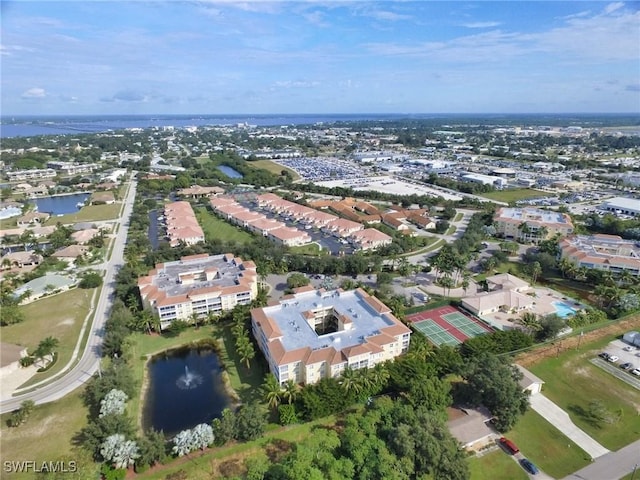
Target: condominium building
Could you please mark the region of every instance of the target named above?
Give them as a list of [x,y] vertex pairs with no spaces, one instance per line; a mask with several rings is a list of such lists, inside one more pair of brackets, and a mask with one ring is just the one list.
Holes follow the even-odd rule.
[[70,162],[60,161],[47,161],[47,168],[49,168],[60,171],[64,175],[75,175],[83,173],[91,173],[99,167],[96,163],[79,164]]
[[46,169],[36,169],[13,171],[6,172],[9,181],[19,181],[39,179],[50,178],[56,177],[57,173],[54,169],[48,168]]
[[198,221],[189,202],[182,201],[165,204],[164,213],[166,219],[167,235],[171,246],[177,246],[182,242],[187,245],[197,244],[205,241],[204,233],[198,222]]
[[145,276],[138,279],[138,287],[143,304],[151,309],[159,315],[161,329],[165,329],[175,320],[191,321],[193,316],[202,317],[210,313],[217,314],[233,308],[237,305],[249,304],[257,296],[258,288],[255,262],[245,261],[229,253],[222,255],[210,256],[205,254],[183,257],[178,261],[160,263]]
[[340,376],[346,367],[354,369],[369,368],[377,364],[394,358],[406,352],[409,347],[411,330],[399,321],[381,301],[360,289],[349,291],[336,290],[330,291],[316,290],[308,286],[297,289],[296,293],[282,298],[278,304],[251,310],[252,331],[269,365],[270,370],[281,385],[290,379],[297,383],[313,384],[324,378],[334,378]]
[[363,250],[369,250],[374,249],[391,244],[393,239],[388,235],[373,228],[368,228],[366,229],[354,232],[351,236],[351,240],[358,249]]
[[508,239],[514,239],[526,242],[537,242],[551,238],[557,234],[563,236],[572,235],[574,228],[569,214],[553,211],[549,211],[536,208],[515,208],[503,207],[498,210],[494,217],[494,223],[497,234]]
[[599,234],[590,236],[584,235],[575,235],[562,239],[559,244],[561,258],[566,259],[579,267],[602,270],[617,273],[627,271],[636,276],[640,273],[640,248],[636,241],[624,240],[619,236]]

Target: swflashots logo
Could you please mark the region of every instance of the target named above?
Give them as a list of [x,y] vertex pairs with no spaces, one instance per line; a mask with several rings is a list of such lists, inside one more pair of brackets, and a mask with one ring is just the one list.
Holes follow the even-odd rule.
[[3,461],[3,471],[6,473],[41,473],[45,472],[52,473],[75,473],[78,469],[76,461],[38,461],[29,460],[25,461]]

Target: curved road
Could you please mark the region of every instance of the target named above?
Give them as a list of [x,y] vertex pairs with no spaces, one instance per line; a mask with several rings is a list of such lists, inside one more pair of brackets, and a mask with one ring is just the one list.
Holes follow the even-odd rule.
[[113,293],[115,285],[115,276],[119,269],[124,263],[124,249],[137,185],[132,174],[129,187],[120,219],[120,227],[114,241],[114,245],[110,259],[105,263],[104,282],[96,307],[88,339],[82,356],[77,364],[64,376],[33,391],[0,402],[0,413],[10,412],[18,408],[23,400],[33,400],[36,404],[40,404],[58,400],[82,385],[89,380],[98,369],[101,356],[101,346],[105,323],[113,302]]

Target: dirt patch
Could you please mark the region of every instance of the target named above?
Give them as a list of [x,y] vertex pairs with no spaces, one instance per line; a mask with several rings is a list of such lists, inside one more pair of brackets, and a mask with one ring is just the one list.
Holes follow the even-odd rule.
[[66,319],[57,323],[56,326],[72,326],[75,322],[75,320],[71,318],[67,318],[69,319]]
[[550,344],[546,344],[524,353],[517,355],[515,362],[525,367],[529,367],[547,358],[554,357],[567,350],[576,348],[580,344],[585,344],[597,341],[602,338],[614,335],[620,335],[631,330],[637,329],[640,324],[640,316],[634,316],[634,317],[613,323],[605,327],[584,334],[558,340]]

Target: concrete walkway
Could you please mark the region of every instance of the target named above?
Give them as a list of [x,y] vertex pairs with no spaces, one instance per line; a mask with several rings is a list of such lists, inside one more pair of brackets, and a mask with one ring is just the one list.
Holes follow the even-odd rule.
[[530,404],[534,411],[535,411],[548,421],[578,445],[594,459],[605,455],[610,452],[574,424],[567,413],[542,394],[538,393],[530,397]]

